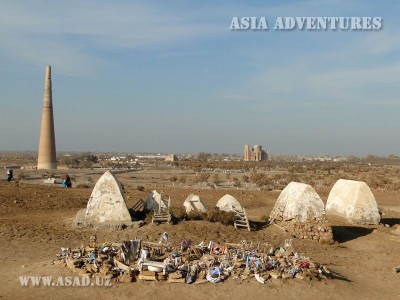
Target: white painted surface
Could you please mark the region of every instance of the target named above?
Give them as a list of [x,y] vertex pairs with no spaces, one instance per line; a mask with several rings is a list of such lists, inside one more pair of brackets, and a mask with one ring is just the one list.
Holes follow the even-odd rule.
[[366,183],[361,181],[355,181],[351,180],[339,179],[335,184],[329,194],[326,207],[327,214],[337,215],[343,217],[350,223],[365,224],[379,224],[380,218],[379,210],[374,196]]
[[282,217],[285,220],[289,220],[293,219],[299,222],[306,222],[308,216],[308,212],[312,213],[313,217],[318,218],[325,215],[324,203],[320,197],[311,186],[303,183],[290,182],[280,194],[270,215],[270,220],[278,216]]
[[107,170],[97,182],[93,190],[87,205],[85,217],[93,222],[97,222],[101,223],[106,222],[131,222],[131,218],[126,204],[124,194],[121,185],[115,175]]

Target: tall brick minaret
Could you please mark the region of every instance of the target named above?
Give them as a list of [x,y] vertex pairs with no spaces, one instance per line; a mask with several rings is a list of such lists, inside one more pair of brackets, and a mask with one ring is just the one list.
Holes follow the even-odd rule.
[[246,144],[244,148],[244,161],[249,161],[250,159],[250,148],[248,144]]
[[38,162],[37,169],[57,169],[55,136],[52,97],[51,65],[47,65],[46,68],[44,94],[42,114],[42,118],[40,136],[38,158]]

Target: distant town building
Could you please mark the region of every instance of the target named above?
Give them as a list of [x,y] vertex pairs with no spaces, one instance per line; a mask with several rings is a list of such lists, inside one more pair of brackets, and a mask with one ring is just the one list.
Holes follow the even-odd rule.
[[262,147],[258,145],[256,145],[252,148],[250,150],[250,147],[247,143],[244,148],[244,161],[263,161],[268,159],[268,155],[266,151],[261,149],[263,148]]
[[175,154],[171,154],[171,155],[166,156],[165,161],[170,161],[174,162],[179,160],[178,159],[176,155]]

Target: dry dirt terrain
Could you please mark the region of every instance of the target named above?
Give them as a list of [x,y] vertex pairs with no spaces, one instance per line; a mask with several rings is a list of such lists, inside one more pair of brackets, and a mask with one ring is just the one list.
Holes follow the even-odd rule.
[[[333,279],[314,281],[294,279],[278,280],[268,279],[263,286],[253,278],[240,284],[231,278],[224,283],[195,285],[140,281],[132,283],[119,284],[112,282],[112,287],[21,287],[19,276],[25,275],[40,276],[76,276],[68,269],[50,264],[61,247],[77,247],[88,242],[90,236],[96,233],[99,241],[120,241],[137,237],[156,242],[164,231],[168,232],[173,242],[177,244],[183,239],[190,239],[197,243],[212,241],[222,243],[227,242],[254,241],[267,242],[280,246],[288,235],[275,226],[259,227],[256,231],[236,230],[231,226],[203,221],[183,221],[176,225],[161,225],[147,224],[142,227],[117,231],[95,230],[79,230],[73,227],[72,220],[79,209],[84,208],[91,193],[91,188],[75,188],[71,189],[20,182],[0,182],[0,299],[27,299],[31,298],[58,299],[106,298],[119,299],[131,298],[142,299],[226,299],[233,297],[239,299],[263,299],[267,298],[286,299],[393,299],[400,298],[400,273],[395,273],[393,267],[400,265],[400,218],[399,195],[395,192],[374,192],[376,199],[384,214],[381,225],[375,226],[353,226],[331,218],[335,242],[332,246],[311,240],[293,239],[294,250],[303,255],[308,256],[325,265],[334,272]],[[257,221],[270,212],[280,192],[189,188],[166,185],[157,188],[171,197],[173,206],[180,206],[190,193],[200,194],[208,207],[213,207],[222,195],[229,193],[236,197],[247,210],[251,220]],[[149,184],[142,193],[136,189],[135,179],[130,176],[121,176],[121,181],[125,186],[128,208],[141,198],[145,200],[147,193],[155,187]],[[320,194],[325,202],[327,197],[326,192]]]

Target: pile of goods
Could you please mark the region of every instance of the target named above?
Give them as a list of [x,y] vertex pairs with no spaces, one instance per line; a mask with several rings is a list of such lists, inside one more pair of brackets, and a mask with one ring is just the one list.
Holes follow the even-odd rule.
[[286,240],[284,246],[277,248],[269,244],[251,243],[244,241],[237,244],[229,243],[222,245],[213,242],[196,244],[189,240],[184,240],[177,246],[172,246],[165,231],[158,243],[139,240],[131,240],[118,243],[97,243],[97,238],[93,236],[88,244],[75,249],[63,248],[54,261],[54,264],[65,266],[81,276],[108,276],[115,279],[116,283],[129,282],[139,280],[162,281],[173,283],[180,283],[197,284],[210,282],[215,283],[221,282],[230,277],[238,281],[254,278],[259,282],[263,283],[270,278],[275,279],[288,279],[292,278],[303,279],[315,279],[319,280],[331,277],[331,272],[325,267],[307,257],[302,256],[293,251],[292,240]]

